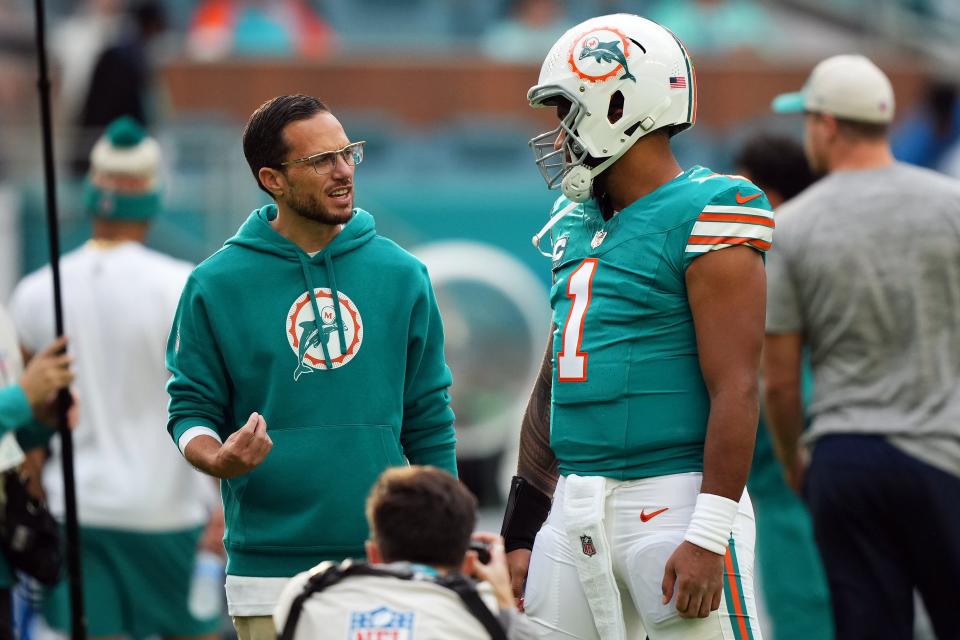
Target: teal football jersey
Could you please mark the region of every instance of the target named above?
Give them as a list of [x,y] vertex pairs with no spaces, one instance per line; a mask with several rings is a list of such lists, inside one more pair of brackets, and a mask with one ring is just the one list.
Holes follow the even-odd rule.
[[[763,192],[743,177],[716,174],[702,167],[694,167],[604,221],[594,201],[577,205],[555,225],[551,233],[554,283],[550,294],[555,324],[551,440],[562,474],[599,475],[622,480],[702,470],[704,444],[710,401],[699,365],[695,329],[685,287],[685,271],[695,259],[711,251],[744,244],[764,253],[771,246],[774,223],[772,210]],[[554,207],[554,213],[573,204],[561,196]]]

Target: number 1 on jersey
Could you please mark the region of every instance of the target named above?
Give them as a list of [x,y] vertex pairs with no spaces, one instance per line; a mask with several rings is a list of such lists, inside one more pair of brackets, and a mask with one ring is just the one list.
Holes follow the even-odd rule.
[[587,381],[587,365],[588,353],[580,351],[582,343],[585,318],[591,299],[593,278],[597,268],[597,258],[588,258],[583,261],[569,277],[567,288],[567,296],[573,300],[562,332],[562,347],[557,359],[558,380],[562,382]]

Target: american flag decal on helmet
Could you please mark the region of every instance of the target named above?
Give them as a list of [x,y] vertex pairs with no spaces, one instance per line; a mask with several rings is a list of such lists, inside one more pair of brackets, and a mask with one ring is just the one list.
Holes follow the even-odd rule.
[[682,89],[687,87],[686,80],[686,76],[670,76],[669,79],[669,84],[671,88]]

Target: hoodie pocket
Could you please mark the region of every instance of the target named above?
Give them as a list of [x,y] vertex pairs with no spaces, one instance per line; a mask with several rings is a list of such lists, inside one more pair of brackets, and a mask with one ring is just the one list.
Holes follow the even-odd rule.
[[261,465],[247,475],[229,482],[238,507],[228,511],[228,544],[251,550],[263,550],[275,553],[329,550],[333,553],[362,547],[369,533],[364,512],[367,493],[385,468],[406,464],[393,430],[389,425],[308,426],[270,431],[274,446]]

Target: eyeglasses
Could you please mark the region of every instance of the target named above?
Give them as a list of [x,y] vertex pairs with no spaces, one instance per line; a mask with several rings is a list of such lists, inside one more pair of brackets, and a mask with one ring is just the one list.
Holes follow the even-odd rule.
[[324,175],[333,171],[336,167],[338,156],[351,166],[359,165],[362,161],[364,156],[364,140],[347,145],[339,150],[323,152],[281,163],[280,166],[286,166],[305,163],[310,165],[318,175]]

